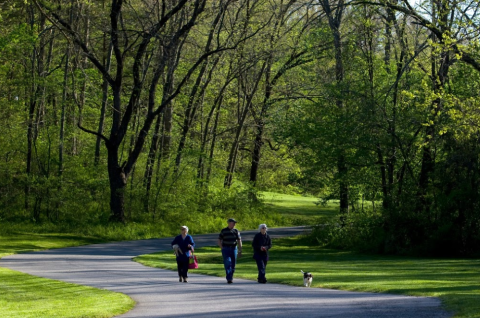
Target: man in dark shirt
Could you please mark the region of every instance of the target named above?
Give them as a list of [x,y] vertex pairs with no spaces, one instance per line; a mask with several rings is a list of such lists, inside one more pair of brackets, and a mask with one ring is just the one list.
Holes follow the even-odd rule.
[[240,232],[235,228],[237,221],[231,217],[228,221],[228,226],[220,231],[218,239],[218,244],[221,249],[224,263],[224,267],[226,272],[227,283],[231,284],[233,281],[233,275],[235,271],[235,268],[237,257],[241,257],[242,251],[242,244]]

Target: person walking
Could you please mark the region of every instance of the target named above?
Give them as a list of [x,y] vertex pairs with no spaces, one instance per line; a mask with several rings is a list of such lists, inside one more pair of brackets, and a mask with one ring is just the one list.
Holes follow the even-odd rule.
[[218,239],[218,246],[220,247],[222,254],[226,276],[227,283],[229,284],[233,283],[233,275],[234,275],[237,257],[241,257],[242,251],[242,244],[240,232],[235,228],[237,221],[231,217],[228,221],[228,226],[220,231]]
[[194,248],[195,244],[192,236],[188,234],[189,230],[187,226],[181,226],[181,234],[175,237],[171,244],[176,256],[178,274],[179,276],[179,282],[188,283],[188,273],[189,259],[192,255]]
[[269,257],[268,252],[272,245],[271,239],[267,233],[267,228],[266,224],[259,224],[259,233],[256,234],[252,242],[252,245],[254,252],[253,258],[255,259],[257,266],[258,271],[258,275],[257,279],[258,283],[267,283],[267,280],[265,276],[266,272],[266,268]]

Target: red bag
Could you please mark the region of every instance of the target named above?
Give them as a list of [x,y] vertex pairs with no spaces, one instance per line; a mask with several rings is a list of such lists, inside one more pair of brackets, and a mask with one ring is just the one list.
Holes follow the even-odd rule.
[[198,263],[197,258],[192,252],[192,256],[189,259],[189,264],[188,268],[191,269],[197,269],[198,267]]

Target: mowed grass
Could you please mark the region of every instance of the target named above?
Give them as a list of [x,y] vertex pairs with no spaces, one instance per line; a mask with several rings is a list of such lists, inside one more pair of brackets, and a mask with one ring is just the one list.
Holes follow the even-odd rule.
[[100,243],[105,242],[105,240],[95,238],[83,237],[65,234],[29,234],[31,233],[21,234],[10,234],[6,236],[0,236],[0,258],[7,255],[25,252],[36,251],[59,248],[77,246]]
[[338,202],[334,201],[329,201],[327,205],[322,205],[318,198],[306,196],[282,194],[271,192],[260,192],[260,200],[266,204],[267,208],[280,214],[292,225],[305,225],[321,223],[335,216],[338,210]]
[[[13,318],[42,317],[112,317],[124,313],[133,308],[135,302],[129,297],[124,294],[47,279],[37,277],[0,267],[0,316]],[[0,237],[0,257],[17,253],[90,244],[102,242],[97,239],[64,235],[14,234]]]
[[[377,292],[417,296],[426,296],[439,297],[447,310],[455,314],[455,317],[480,317],[480,260],[466,259],[442,259],[373,255],[368,255],[352,252],[335,250],[306,245],[301,237],[274,240],[267,269],[267,278],[269,283],[275,283],[302,286],[303,278],[299,270],[312,272],[314,277],[312,287],[317,287],[355,291]],[[199,261],[199,268],[192,272],[222,277],[225,276],[221,254],[218,247],[196,248],[196,254]],[[252,250],[249,243],[244,243],[244,255],[238,262],[235,277],[256,280],[257,274],[256,264],[252,258]],[[149,266],[176,270],[175,258],[171,252],[159,253],[139,256],[133,260]],[[177,272],[171,272],[174,277]]]

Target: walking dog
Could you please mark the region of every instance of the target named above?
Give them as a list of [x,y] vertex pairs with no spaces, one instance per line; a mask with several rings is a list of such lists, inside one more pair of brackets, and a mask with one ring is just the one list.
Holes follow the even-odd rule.
[[312,283],[313,277],[313,275],[312,274],[308,272],[304,272],[301,270],[302,273],[304,277],[304,287],[310,287]]

